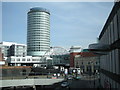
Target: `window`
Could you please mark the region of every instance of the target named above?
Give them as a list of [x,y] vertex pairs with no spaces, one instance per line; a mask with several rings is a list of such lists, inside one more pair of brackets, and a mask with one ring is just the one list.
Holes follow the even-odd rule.
[[34,61],[36,61],[36,59],[31,60]]
[[17,59],[17,61],[20,61],[20,59]]
[[90,64],[90,62],[87,63]]
[[27,61],[30,61],[30,59],[27,59]]
[[25,61],[25,59],[22,59],[22,61]]
[[15,61],[15,59],[11,59],[11,61]]

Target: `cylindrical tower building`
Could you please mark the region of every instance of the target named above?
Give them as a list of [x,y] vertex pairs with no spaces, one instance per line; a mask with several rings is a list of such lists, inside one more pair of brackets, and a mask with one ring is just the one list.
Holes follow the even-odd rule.
[[28,17],[27,22],[27,54],[31,56],[40,56],[44,55],[44,54],[50,47],[50,12],[47,10],[43,8],[37,7],[33,8],[32,7],[28,13],[27,12]]

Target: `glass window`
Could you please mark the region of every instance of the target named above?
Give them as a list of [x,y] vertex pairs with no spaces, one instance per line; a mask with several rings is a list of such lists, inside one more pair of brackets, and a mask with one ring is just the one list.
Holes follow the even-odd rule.
[[30,59],[27,59],[27,61],[30,61]]
[[25,59],[22,59],[22,61],[25,61]]
[[90,62],[87,63],[90,64]]
[[17,61],[20,61],[20,59],[17,59]]

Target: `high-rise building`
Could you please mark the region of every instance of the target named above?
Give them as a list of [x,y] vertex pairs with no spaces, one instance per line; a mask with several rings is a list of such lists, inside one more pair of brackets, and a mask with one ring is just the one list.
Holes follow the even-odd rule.
[[50,47],[50,12],[47,10],[43,8],[37,7],[33,8],[31,8],[29,12],[26,14],[28,14],[27,25],[27,54],[31,56],[40,56],[44,55],[44,54]]

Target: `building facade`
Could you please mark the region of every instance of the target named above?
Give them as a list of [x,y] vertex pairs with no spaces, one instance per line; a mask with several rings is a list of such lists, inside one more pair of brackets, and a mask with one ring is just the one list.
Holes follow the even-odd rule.
[[3,55],[1,49],[1,45],[0,48],[0,66],[3,65],[5,65],[5,61],[3,59]]
[[10,51],[9,56],[23,57],[25,57],[27,54],[27,45],[23,44],[12,44],[9,49],[9,53]]
[[40,56],[44,55],[44,54],[50,47],[50,12],[47,10],[43,8],[37,7],[33,8],[31,8],[29,12],[26,14],[28,14],[27,25],[27,54],[30,56]]
[[1,47],[2,50],[1,50],[4,56],[4,58],[12,56],[16,56],[17,57],[22,56],[20,57],[28,55],[27,54],[27,45],[23,44],[20,44],[12,42],[2,42],[0,43]]
[[81,52],[81,55],[76,55],[75,58],[74,64],[75,68],[80,68],[82,74],[83,73],[90,74],[94,74],[99,72],[99,57],[88,51],[86,52]]
[[[43,61],[41,61],[41,57],[37,57],[27,56],[22,57],[20,56],[21,57],[11,56],[10,57],[9,56],[7,60],[10,67],[11,66],[35,66],[33,67],[41,66],[41,62],[42,64],[43,66]],[[45,64],[46,66],[46,63]]]
[[53,65],[60,64],[69,64],[70,55],[69,54],[65,54],[63,55],[54,55],[52,56],[53,60]]
[[70,51],[70,67],[73,68],[74,68],[74,60],[76,55],[80,55],[81,53],[80,54],[81,50],[81,47],[79,46],[73,46],[71,47],[69,53]]
[[0,61],[4,60],[3,59],[2,51],[1,50],[1,46],[0,49]]
[[10,53],[9,51],[10,47],[12,44],[17,44],[13,42],[2,42],[0,43],[1,47],[1,50],[4,56],[4,57],[8,57]]
[[100,82],[102,86],[102,87],[107,88],[119,88],[118,90],[120,89],[120,1],[115,3],[113,8],[104,26],[102,31],[99,36],[99,43],[100,43],[104,44],[109,45],[110,49],[107,53],[108,54],[100,56]]

